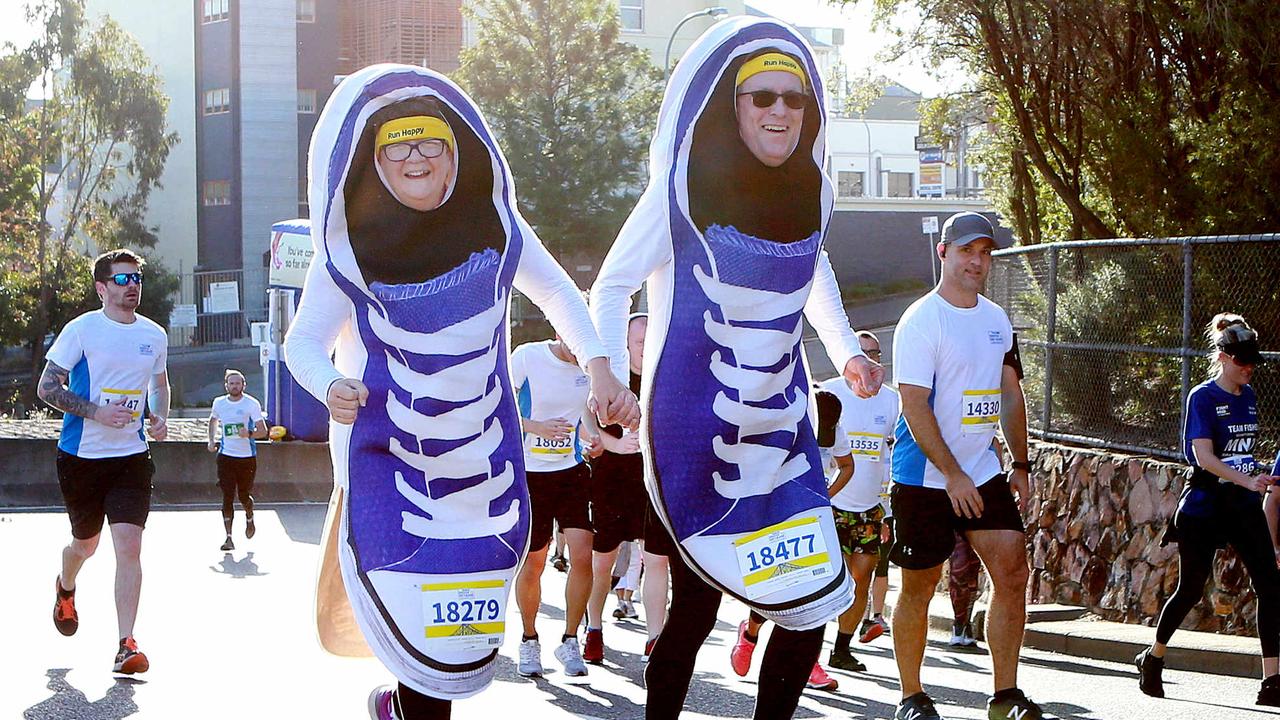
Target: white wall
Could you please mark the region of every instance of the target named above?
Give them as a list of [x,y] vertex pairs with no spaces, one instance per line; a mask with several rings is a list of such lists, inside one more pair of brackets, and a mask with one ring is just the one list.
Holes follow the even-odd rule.
[[170,98],[165,121],[169,130],[178,133],[178,141],[170,151],[161,180],[162,186],[150,194],[146,224],[158,227],[157,253],[171,271],[177,272],[180,266],[189,273],[196,263],[197,250],[196,109],[194,38],[194,3],[189,1],[159,0],[87,0],[87,15],[97,21],[103,14],[108,15],[136,38],[162,77],[164,93]]
[[914,147],[914,140],[919,128],[918,122],[894,120],[866,120],[847,118],[834,118],[828,124],[828,141],[831,175],[834,181],[839,170],[864,172],[864,196],[882,197],[887,194],[887,180],[883,175],[888,172],[912,172],[913,193],[919,179],[919,156]]

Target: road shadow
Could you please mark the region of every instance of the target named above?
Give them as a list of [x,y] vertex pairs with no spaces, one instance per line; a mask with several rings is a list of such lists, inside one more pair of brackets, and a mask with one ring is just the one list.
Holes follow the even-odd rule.
[[265,509],[274,512],[289,538],[293,542],[315,545],[320,545],[328,503],[309,503],[301,504],[285,505],[273,508],[259,508],[259,514]]
[[254,560],[254,552],[250,551],[242,559],[236,560],[230,551],[225,553],[219,565],[209,567],[213,572],[226,575],[234,579],[241,579],[252,577],[268,575],[270,573],[260,572],[259,567]]
[[140,679],[116,677],[114,684],[101,699],[90,703],[84,693],[71,685],[66,678],[71,668],[53,668],[46,671],[49,681],[45,687],[54,693],[51,697],[25,710],[22,716],[24,720],[66,720],[72,718],[79,720],[120,720],[138,712],[139,708],[133,701],[135,685],[146,684]]

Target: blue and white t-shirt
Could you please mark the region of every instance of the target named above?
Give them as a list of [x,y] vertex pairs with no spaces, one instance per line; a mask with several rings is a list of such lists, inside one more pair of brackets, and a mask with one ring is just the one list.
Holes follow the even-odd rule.
[[1215,381],[1209,380],[1195,387],[1188,396],[1188,405],[1184,433],[1184,452],[1187,463],[1199,468],[1192,446],[1193,439],[1212,439],[1214,455],[1238,471],[1251,476],[1263,471],[1254,457],[1253,452],[1259,428],[1256,396],[1250,385],[1242,385],[1240,395],[1234,395],[1221,388]]
[[551,348],[555,341],[544,341],[520,345],[511,354],[511,379],[517,394],[517,404],[522,418],[540,421],[562,418],[574,427],[568,438],[557,440],[548,440],[533,433],[524,433],[524,453],[527,471],[548,472],[569,469],[584,461],[580,440],[581,422],[589,396],[590,384],[588,376],[576,365],[561,360],[552,353]]
[[232,401],[228,395],[219,396],[213,402],[211,416],[220,423],[218,435],[219,453],[230,457],[243,458],[256,456],[256,444],[252,438],[244,438],[239,435],[242,428],[252,433],[256,427],[257,423],[262,421],[263,413],[259,401],[247,394],[242,394],[238,401]]
[[138,314],[133,323],[125,324],[111,320],[101,309],[80,315],[65,326],[46,354],[47,360],[69,371],[68,387],[71,392],[100,406],[123,399],[132,413],[132,420],[121,428],[114,428],[71,414],[65,414],[58,446],[62,451],[87,459],[127,456],[145,451],[148,447],[142,420],[146,412],[147,396],[152,376],[166,371],[167,336],[162,326]]
[[[897,386],[912,385],[930,389],[929,404],[936,418],[944,442],[965,474],[979,487],[1002,472],[1002,464],[991,444],[998,430],[1001,413],[1001,386],[1005,354],[1013,348],[1013,330],[1005,310],[979,294],[975,307],[963,308],[950,304],[934,290],[912,304],[904,314],[894,333],[893,364]],[[891,474],[895,483],[944,489],[947,481],[941,471],[928,460],[912,436],[905,415],[897,422]]]

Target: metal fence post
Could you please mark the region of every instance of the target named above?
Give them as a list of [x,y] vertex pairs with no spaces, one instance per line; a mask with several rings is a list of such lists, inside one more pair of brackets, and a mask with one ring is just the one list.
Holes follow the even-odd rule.
[[1191,316],[1193,281],[1193,245],[1185,237],[1182,242],[1183,280],[1182,329],[1181,380],[1180,407],[1180,428],[1185,428],[1187,400],[1191,386],[1192,320]]
[[1058,259],[1058,246],[1050,245],[1049,249],[1047,325],[1044,370],[1045,374],[1041,424],[1041,431],[1047,433],[1051,431],[1053,375],[1053,349],[1056,338],[1056,311]]

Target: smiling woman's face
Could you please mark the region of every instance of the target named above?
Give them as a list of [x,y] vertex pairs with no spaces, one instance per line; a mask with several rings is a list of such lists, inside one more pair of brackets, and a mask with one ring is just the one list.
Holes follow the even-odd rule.
[[424,146],[413,149],[403,161],[388,160],[387,151],[392,145],[385,146],[377,151],[377,162],[391,191],[406,206],[419,211],[430,211],[440,206],[450,185],[453,181],[455,170],[453,149],[446,143],[441,154],[432,158],[423,157]]
[[[769,71],[755,74],[745,80],[737,89],[736,103],[739,133],[747,147],[760,162],[770,167],[780,166],[788,159],[798,145],[804,117],[804,108],[792,109],[785,104],[781,94],[788,92],[804,92],[804,84],[795,74],[783,71]],[[771,91],[779,96],[769,107],[756,107],[750,93],[761,90]]]

